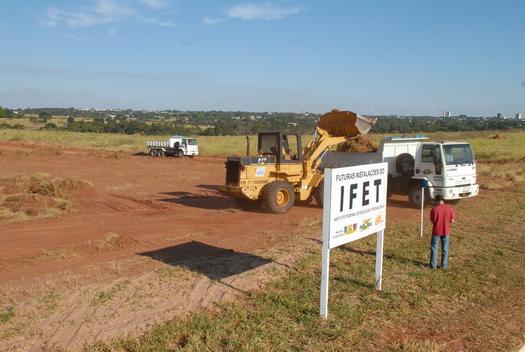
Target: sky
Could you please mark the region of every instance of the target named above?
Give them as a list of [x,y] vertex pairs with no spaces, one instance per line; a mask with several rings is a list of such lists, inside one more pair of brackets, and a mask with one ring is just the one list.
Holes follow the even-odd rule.
[[347,109],[363,114],[440,115],[449,109],[453,115],[492,116],[499,112],[512,117],[517,112],[525,112],[525,0],[476,1],[468,0],[276,0],[272,1],[214,0],[1,0],[0,6],[0,106],[15,108],[37,107],[122,108],[157,110],[167,109],[196,110],[325,112],[334,108]]

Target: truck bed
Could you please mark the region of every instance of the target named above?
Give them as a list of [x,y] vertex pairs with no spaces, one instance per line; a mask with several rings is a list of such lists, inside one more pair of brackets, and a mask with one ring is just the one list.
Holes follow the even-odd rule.
[[147,147],[152,148],[160,148],[169,149],[170,147],[169,141],[164,141],[152,140],[146,142]]

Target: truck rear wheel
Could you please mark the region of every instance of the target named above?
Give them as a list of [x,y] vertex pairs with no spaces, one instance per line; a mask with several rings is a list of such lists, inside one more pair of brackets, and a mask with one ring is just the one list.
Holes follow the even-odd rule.
[[157,155],[157,150],[155,149],[151,149],[149,153],[151,155],[149,156],[156,157]]
[[292,187],[288,182],[279,180],[280,181],[274,181],[266,185],[262,190],[262,202],[263,206],[271,211],[276,214],[285,213],[289,211],[293,205],[295,201],[295,194]]
[[159,157],[164,157],[165,156],[165,152],[163,150],[159,150],[158,153],[157,153]]
[[322,208],[323,208],[324,194],[324,181],[321,181],[317,187],[315,189],[313,194],[317,204]]
[[402,175],[405,176],[409,177],[413,176],[414,172],[414,158],[411,154],[407,153],[403,153],[403,154],[398,155],[396,159],[396,171]]

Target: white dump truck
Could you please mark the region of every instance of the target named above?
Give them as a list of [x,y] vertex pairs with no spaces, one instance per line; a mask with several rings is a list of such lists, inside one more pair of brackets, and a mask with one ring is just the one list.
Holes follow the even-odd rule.
[[198,144],[196,139],[182,136],[171,136],[168,140],[164,141],[160,141],[156,140],[147,141],[146,144],[149,149],[149,154],[154,157],[161,156],[172,156],[181,157],[185,156],[193,157],[198,155]]
[[389,178],[389,183],[388,187],[389,193],[407,194],[411,204],[415,206],[421,206],[421,189],[424,184],[426,191],[426,198],[434,199],[437,194],[441,194],[445,200],[454,203],[463,198],[478,196],[479,188],[477,183],[475,159],[470,144],[465,142],[439,141],[428,141],[428,137],[418,136],[412,137],[387,137],[382,140],[377,151],[361,153],[353,152],[328,152],[323,159],[323,167],[339,167],[366,164],[380,162],[388,162]]

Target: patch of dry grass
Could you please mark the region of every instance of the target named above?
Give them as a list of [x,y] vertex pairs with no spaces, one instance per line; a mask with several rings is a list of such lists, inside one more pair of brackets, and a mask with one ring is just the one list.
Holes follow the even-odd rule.
[[0,179],[0,217],[8,218],[13,221],[21,221],[37,217],[50,217],[71,209],[71,204],[70,200],[71,196],[80,191],[92,188],[90,183],[73,178],[63,179],[55,179],[46,174],[37,173],[30,177],[24,176],[13,176]]

